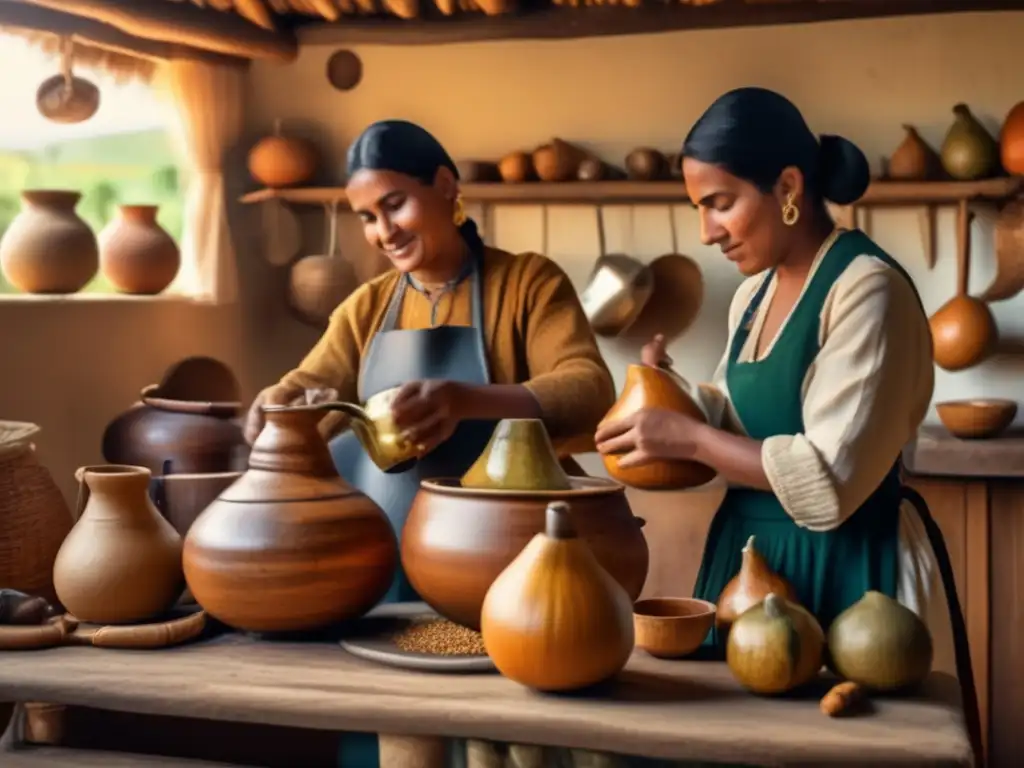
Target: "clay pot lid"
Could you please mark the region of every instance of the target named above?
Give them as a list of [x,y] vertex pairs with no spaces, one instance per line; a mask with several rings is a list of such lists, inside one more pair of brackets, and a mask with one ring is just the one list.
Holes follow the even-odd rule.
[[230,418],[237,416],[242,409],[241,401],[223,402],[215,402],[173,399],[163,396],[160,384],[151,384],[141,390],[140,397],[143,404],[161,410],[171,412],[213,416],[217,417]]
[[256,469],[250,469],[241,478],[226,489],[219,497],[220,501],[239,503],[273,503],[334,500],[366,498],[363,494],[336,475],[327,475],[285,474],[281,472]]
[[570,501],[575,498],[599,496],[623,492],[624,486],[614,480],[596,477],[570,477],[571,490],[556,491],[552,490],[533,491],[527,490],[483,489],[462,487],[459,478],[440,478],[421,481],[421,489],[445,495],[484,498],[520,498],[544,500],[563,500]]

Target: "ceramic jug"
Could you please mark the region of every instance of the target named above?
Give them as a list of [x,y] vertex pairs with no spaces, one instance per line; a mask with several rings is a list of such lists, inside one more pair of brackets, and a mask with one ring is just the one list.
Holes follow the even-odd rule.
[[151,472],[146,468],[127,465],[99,465],[79,468],[76,473],[80,489],[79,500],[86,499],[80,516],[60,548],[54,566],[54,584],[58,598],[67,610],[82,622],[99,624],[130,624],[157,617],[173,605],[184,590],[181,537],[152,503],[148,494]]

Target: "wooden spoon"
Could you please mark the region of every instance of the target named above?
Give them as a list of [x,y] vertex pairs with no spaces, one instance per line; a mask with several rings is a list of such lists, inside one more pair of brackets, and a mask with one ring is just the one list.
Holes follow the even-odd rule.
[[998,340],[998,333],[992,313],[986,303],[968,295],[968,283],[970,263],[970,225],[973,215],[969,209],[967,200],[960,200],[958,215],[958,260],[957,293],[931,317],[930,324],[932,332],[935,363],[947,371],[959,371],[978,365],[993,352]]

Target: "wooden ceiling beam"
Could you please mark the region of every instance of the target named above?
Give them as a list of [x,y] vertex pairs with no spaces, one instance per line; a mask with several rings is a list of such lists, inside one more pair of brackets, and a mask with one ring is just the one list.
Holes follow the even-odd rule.
[[17,0],[21,3],[77,16],[114,27],[127,34],[140,39],[183,46],[246,59],[268,59],[289,62],[297,57],[299,47],[293,33],[269,31],[247,21],[236,14],[205,10],[188,3],[172,3],[165,0]]
[[636,7],[618,5],[582,6],[554,5],[497,16],[468,13],[449,17],[432,14],[413,20],[384,17],[345,17],[335,24],[315,23],[298,27],[300,44],[337,44],[430,45],[495,40],[543,40],[630,35],[682,30],[759,26],[956,12],[1023,10],[1024,0],[725,0],[704,4],[680,2],[652,2]]
[[18,0],[0,0],[0,26],[68,37],[81,44],[128,56],[154,61],[183,59],[194,60],[217,64],[242,66],[248,64],[247,60],[178,45],[137,38],[127,34],[114,27],[77,16],[28,5]]

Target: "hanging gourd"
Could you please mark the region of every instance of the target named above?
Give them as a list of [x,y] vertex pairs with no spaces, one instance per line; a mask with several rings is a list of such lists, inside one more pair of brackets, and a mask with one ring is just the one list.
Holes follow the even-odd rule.
[[740,615],[750,608],[764,600],[768,594],[773,593],[792,602],[797,602],[795,591],[788,581],[774,572],[754,546],[755,537],[751,535],[742,550],[742,558],[740,570],[725,587],[719,597],[717,604],[716,626],[724,630]]
[[623,588],[602,568],[584,540],[577,537],[567,502],[557,501],[547,505],[545,531],[536,535],[490,586],[481,609],[481,632],[486,651],[502,675],[532,689],[561,692],[587,687],[616,675],[625,665],[635,644],[631,600]]
[[74,44],[70,38],[61,38],[61,73],[45,80],[37,89],[36,104],[38,112],[47,119],[53,122],[65,124],[81,123],[89,119],[97,112],[100,102],[100,92],[96,85],[85,79],[73,75]]
[[801,606],[775,594],[769,594],[761,603],[751,608],[736,619],[730,630],[726,651],[727,665],[738,682],[752,692],[762,694],[781,694],[812,681],[821,669],[824,645],[824,632],[815,617]]
[[933,642],[927,625],[916,613],[888,596],[876,591],[868,591],[859,601],[838,616],[829,628],[828,646],[834,670],[844,678],[878,691],[891,691],[911,687],[923,681],[931,671],[933,659]]

